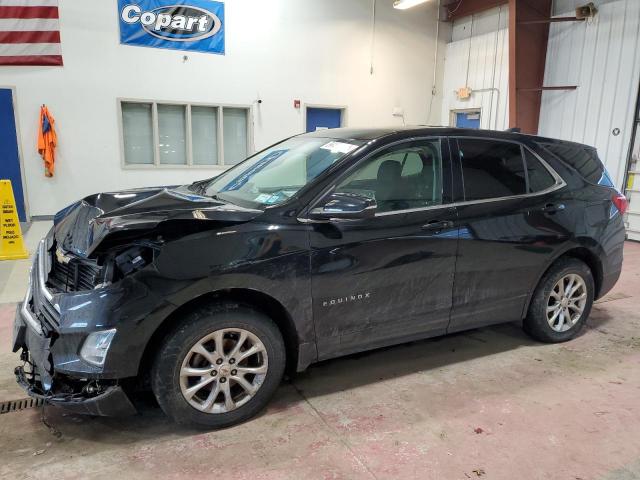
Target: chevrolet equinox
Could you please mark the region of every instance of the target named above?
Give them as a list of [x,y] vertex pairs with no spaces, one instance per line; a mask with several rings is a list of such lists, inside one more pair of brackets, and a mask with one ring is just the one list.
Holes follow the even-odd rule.
[[509,132],[422,127],[397,129],[334,129],[295,136],[263,150],[216,177],[188,185],[138,189],[90,195],[55,214],[53,228],[38,245],[24,302],[17,307],[12,350],[22,353],[15,377],[30,395],[81,414],[116,415],[135,413],[134,393],[150,388],[164,412],[179,423],[226,427],[251,418],[267,404],[286,371],[302,371],[314,362],[375,348],[505,322],[519,321],[529,335],[542,342],[564,342],[576,336],[587,320],[594,300],[609,292],[621,274],[626,198],[617,191],[594,149],[585,145]]

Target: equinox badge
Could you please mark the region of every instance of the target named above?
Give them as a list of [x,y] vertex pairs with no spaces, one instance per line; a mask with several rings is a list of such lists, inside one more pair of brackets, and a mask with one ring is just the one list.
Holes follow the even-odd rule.
[[327,307],[339,305],[363,300],[370,298],[370,292],[363,292],[365,293],[352,294],[347,296],[329,299],[323,301],[322,304],[323,307]]

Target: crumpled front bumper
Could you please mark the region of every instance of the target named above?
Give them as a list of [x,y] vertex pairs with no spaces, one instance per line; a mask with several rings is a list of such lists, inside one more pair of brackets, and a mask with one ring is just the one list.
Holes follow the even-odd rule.
[[28,375],[21,366],[15,369],[16,382],[33,398],[43,399],[48,404],[61,407],[73,413],[100,416],[123,416],[135,414],[137,411],[122,388],[117,385],[108,387],[104,392],[93,397],[85,397],[80,394],[66,394],[60,395],[44,393],[34,382],[29,380]]
[[71,370],[69,365],[79,365],[78,347],[85,334],[77,334],[65,332],[62,326],[50,321],[43,313],[43,308],[59,310],[59,307],[46,287],[40,273],[45,267],[42,256],[47,252],[44,239],[35,257],[29,284],[24,301],[18,305],[14,322],[12,347],[14,352],[21,351],[21,359],[25,365],[15,368],[16,381],[30,396],[43,399],[50,404],[60,406],[77,413],[97,415],[123,415],[136,413],[136,410],[117,380],[105,379],[101,371],[89,365]]
[[[96,394],[89,393],[82,385],[89,385],[90,379],[74,379],[56,373],[51,364],[50,339],[40,335],[32,329],[23,317],[23,303],[17,309],[14,327],[14,351],[22,349],[21,357],[30,367],[28,372],[23,366],[16,367],[14,371],[17,383],[32,397],[45,400],[49,404],[61,407],[74,413],[101,416],[119,416],[136,414],[136,409],[121,386],[112,382],[101,388],[95,388]],[[76,389],[70,389],[69,385],[75,385]],[[73,380],[67,383],[63,380]],[[94,385],[100,385],[94,381]]]

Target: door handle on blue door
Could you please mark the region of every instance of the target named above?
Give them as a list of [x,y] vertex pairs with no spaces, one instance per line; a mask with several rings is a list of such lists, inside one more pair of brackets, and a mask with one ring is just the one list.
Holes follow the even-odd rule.
[[547,213],[552,214],[556,213],[565,209],[565,205],[563,204],[552,204],[550,203],[545,205],[542,209],[543,212]]
[[445,229],[452,228],[454,225],[453,221],[432,220],[426,224],[421,227],[422,230],[429,231],[439,231]]

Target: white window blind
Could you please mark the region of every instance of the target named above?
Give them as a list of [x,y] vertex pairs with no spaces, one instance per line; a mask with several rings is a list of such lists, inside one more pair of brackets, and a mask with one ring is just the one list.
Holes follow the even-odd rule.
[[217,108],[213,107],[209,107],[191,106],[192,139],[193,150],[192,152],[194,165],[214,165],[218,164],[218,142],[217,133],[218,127]]
[[157,105],[158,117],[159,147],[160,163],[168,165],[187,165],[186,150],[186,121],[185,106],[175,105]]
[[251,109],[247,107],[163,103],[151,101],[121,100],[120,104],[121,116],[123,163],[125,167],[203,167],[221,165],[232,165],[243,161],[250,153]]
[[130,103],[122,103],[122,117],[124,152],[127,163],[134,165],[154,164],[154,155],[152,117],[152,104]]
[[223,123],[224,141],[224,163],[227,165],[237,164],[247,157],[247,110],[235,108],[223,108],[223,115],[224,119]]

